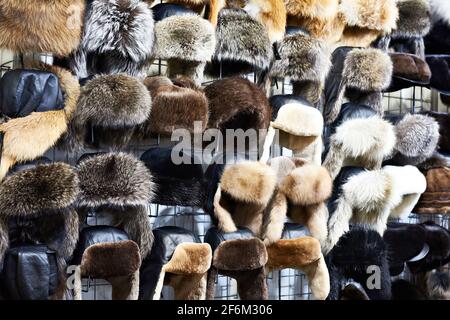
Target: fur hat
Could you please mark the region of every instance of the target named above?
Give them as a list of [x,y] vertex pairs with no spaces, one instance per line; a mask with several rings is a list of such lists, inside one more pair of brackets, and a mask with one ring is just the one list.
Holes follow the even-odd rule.
[[248,80],[240,77],[231,77],[215,81],[206,87],[204,91],[208,99],[210,112],[208,128],[217,128],[221,130],[230,129],[243,129],[244,131],[248,129],[268,129],[271,116],[271,111],[269,103],[263,90]]
[[152,12],[147,4],[140,0],[94,0],[88,2],[87,14],[84,23],[84,32],[80,46],[71,59],[70,64],[73,71],[80,79],[97,74],[108,74],[125,73],[132,76],[144,77],[149,64],[154,44],[154,24]]
[[448,272],[431,271],[427,274],[427,278],[426,282],[427,290],[428,295],[431,300],[450,300],[450,277]]
[[148,77],[143,82],[150,92],[152,99],[152,107],[149,119],[142,130],[145,136],[153,133],[170,136],[175,129],[186,129],[193,134],[195,131],[194,121],[201,122],[201,132],[204,131],[207,125],[209,116],[208,101],[202,89],[198,87],[188,78],[184,78],[179,81],[176,79],[172,81],[166,77],[158,76],[154,77]]
[[279,144],[284,147],[293,150],[296,157],[300,154],[309,160],[319,165],[321,164],[322,143],[323,119],[321,112],[317,109],[310,106],[299,103],[289,103],[282,106],[279,110],[275,121],[271,122],[264,146],[263,153],[261,157],[261,161],[265,161],[269,158],[270,148],[274,139],[277,129],[279,134]]
[[0,32],[0,47],[8,49],[20,53],[51,53],[57,56],[66,56],[73,52],[79,46],[82,31],[83,17],[85,9],[85,1],[81,0],[60,0],[51,2],[44,0],[22,1],[24,0],[4,0],[1,5]]
[[329,274],[321,251],[320,242],[316,239],[311,237],[289,238],[283,238],[272,244],[267,247],[268,259],[266,267],[269,271],[291,268],[300,270],[304,272],[308,278],[309,286],[314,296],[318,300],[325,300],[329,293],[330,283]]
[[429,0],[402,0],[397,3],[399,10],[399,19],[397,23],[397,27],[391,34],[392,39],[390,45],[393,51],[410,53],[418,56],[424,60],[425,54],[425,50],[423,38],[430,30],[431,25],[430,8]]
[[281,239],[285,218],[288,217],[295,223],[307,226],[310,231],[312,236],[318,239],[322,243],[327,239],[327,230],[328,212],[325,202],[331,195],[332,189],[332,181],[326,169],[319,165],[310,163],[300,158],[279,157],[271,160],[270,164],[278,179],[276,194],[274,195],[267,211],[263,226],[262,237],[267,245]]
[[[0,111],[3,117],[7,114],[7,121],[0,124],[0,131],[3,135],[0,171],[0,180],[4,178],[8,171],[15,163],[33,160],[41,156],[58,142],[68,128],[68,124],[77,108],[77,103],[80,93],[80,88],[77,80],[67,71],[58,67],[42,64],[38,64],[26,69],[20,74],[15,74],[12,79],[4,76],[6,80],[1,83],[3,91]],[[29,95],[26,99],[22,90],[26,90]],[[8,114],[13,108],[15,109],[14,114]],[[16,99],[9,100],[12,94]],[[52,102],[51,98],[55,98]]]
[[427,54],[448,54],[450,51],[450,10],[449,3],[445,0],[431,0],[429,1],[431,9],[432,25],[431,30],[425,38],[425,49]]
[[382,98],[381,91],[388,88],[390,84],[392,76],[393,68],[392,62],[388,54],[378,49],[358,49],[346,47],[335,50],[332,58],[333,66],[327,79],[325,89],[326,123],[332,123],[338,116],[345,95],[350,102],[368,105],[373,108],[381,115],[383,114]]
[[176,151],[171,148],[164,148],[157,147],[147,150],[141,157],[141,161],[143,161],[152,174],[156,188],[152,202],[158,204],[171,206],[176,205],[183,206],[202,207],[204,197],[203,178],[203,171],[202,166],[197,158],[192,154],[190,155],[182,152],[175,154],[183,162],[179,164],[174,164],[173,153]]
[[450,154],[450,117],[449,113],[443,112],[437,112],[427,111],[429,112],[424,112],[424,114],[435,119],[439,125],[439,131],[440,135],[438,144],[437,151],[444,154]]
[[430,68],[432,75],[430,82],[430,88],[434,89],[443,94],[450,95],[450,55],[427,55],[426,60]]
[[412,114],[407,114],[395,125],[396,141],[395,149],[396,153],[393,158],[388,161],[389,164],[400,165],[418,165],[430,158],[436,150],[439,138],[439,124],[432,118],[425,115]]
[[414,55],[406,53],[389,53],[393,64],[393,70],[392,81],[389,87],[384,92],[393,92],[414,86],[425,86],[430,83],[431,75],[431,71],[426,61]]
[[367,47],[380,36],[384,36],[390,34],[396,27],[399,14],[396,0],[341,0],[339,7],[339,13],[342,15],[345,26],[340,39],[335,43],[335,47],[344,46]]
[[58,271],[58,288],[53,298],[62,299],[66,289],[66,277],[65,270],[68,260],[72,255],[78,239],[78,217],[73,206],[79,193],[78,180],[74,171],[69,165],[61,163],[46,164],[20,170],[8,176],[0,185],[0,206],[1,210],[0,219],[0,261],[3,261],[5,253],[11,243],[38,244],[44,244],[56,252]]
[[144,260],[141,270],[140,287],[140,299],[146,300],[151,299],[156,300],[160,299],[162,289],[165,284],[174,287],[175,299],[180,300],[202,300],[206,299],[207,272],[210,268],[212,260],[212,253],[210,245],[206,243],[200,243],[200,240],[191,232],[185,229],[177,227],[163,227],[153,230],[155,237],[155,242],[151,253],[148,258]]
[[214,218],[217,222],[218,230],[225,232],[235,232],[238,227],[244,227],[250,229],[257,236],[261,236],[264,217],[267,207],[270,203],[276,187],[276,175],[271,167],[260,162],[248,161],[244,161],[226,166],[221,177],[219,185],[214,196]]
[[180,16],[172,16],[164,19],[156,24],[155,28],[156,40],[156,46],[153,57],[168,60],[168,77],[172,78],[178,75],[184,75],[189,77],[195,81],[199,86],[203,80],[203,74],[206,63],[212,59],[216,45],[216,41],[213,27],[210,22],[196,15],[184,15]]
[[380,168],[382,163],[383,159],[391,154],[395,146],[396,140],[394,128],[390,123],[375,116],[368,118],[357,118],[346,121],[336,128],[336,132],[330,137],[330,147],[323,164],[328,170],[333,179],[337,176],[341,168],[347,165],[354,165],[370,169]]
[[153,243],[153,237],[147,211],[147,206],[153,197],[155,187],[152,176],[143,163],[132,156],[124,153],[111,153],[89,156],[80,162],[76,169],[80,183],[80,194],[77,200],[78,213],[83,221],[87,213],[105,208],[113,216],[114,226],[118,226],[126,232],[130,238],[139,246],[141,258],[144,259],[150,251]]
[[425,191],[420,198],[418,203],[414,209],[414,212],[420,214],[450,214],[450,167],[442,167],[438,168],[432,168],[425,173],[427,186]]
[[[330,274],[331,286],[331,290],[328,299],[336,301],[339,297],[341,283],[351,279],[359,283],[364,289],[370,300],[390,300],[391,296],[391,284],[386,246],[382,238],[377,232],[359,227],[354,227],[351,231],[346,234],[326,257],[327,266]],[[381,272],[378,275],[381,282],[379,287],[369,289],[370,278],[373,274],[373,266],[377,266]]]
[[268,33],[263,24],[254,19],[242,9],[224,9],[219,12],[216,36],[217,42],[212,64],[207,67],[207,73],[211,75],[220,75],[225,76],[256,71],[257,72],[263,72],[268,70],[273,56],[272,44],[269,38]]
[[293,83],[294,94],[303,97],[318,107],[320,103],[322,92],[326,77],[331,66],[330,55],[326,46],[321,40],[315,39],[310,36],[299,33],[297,34],[289,35],[275,44],[279,56],[273,63],[270,69],[270,77],[290,78]]
[[232,233],[225,233],[215,228],[211,228],[205,235],[205,242],[211,244],[213,251],[213,258],[211,267],[208,273],[207,299],[213,299],[215,288],[215,280],[218,273],[236,279],[238,293],[241,300],[268,300],[268,288],[267,288],[265,267],[268,261],[268,256],[266,248],[264,244],[260,239],[253,237],[249,230],[238,230]]
[[429,248],[428,252],[423,259],[406,262],[411,273],[416,274],[430,271],[437,268],[447,265],[450,261],[450,231],[446,228],[429,221],[419,224],[426,229],[425,237],[425,241]]
[[335,191],[337,195],[333,202],[334,209],[330,213],[330,218],[328,222],[328,236],[325,247],[326,251],[332,249],[342,235],[349,230],[350,223],[363,225],[377,231],[383,235],[389,217],[402,218],[411,213],[419,198],[426,188],[426,182],[424,177],[416,167],[410,166],[399,167],[391,166],[385,166],[381,170],[367,171],[348,167],[344,169],[335,181]]
[[104,144],[111,148],[119,149],[127,144],[133,136],[136,126],[142,124],[148,119],[151,108],[151,96],[144,84],[137,79],[124,74],[117,74],[115,75],[106,75],[98,76],[87,82],[82,89],[76,112],[74,114],[68,138],[66,142],[70,149],[82,149],[84,145],[92,143],[97,145]]

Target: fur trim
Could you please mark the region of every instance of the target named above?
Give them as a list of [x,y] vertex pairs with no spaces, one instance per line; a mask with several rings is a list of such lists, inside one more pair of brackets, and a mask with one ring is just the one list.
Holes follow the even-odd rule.
[[285,33],[286,25],[286,8],[283,0],[249,0],[244,8],[247,13],[255,19],[264,25],[268,33],[269,38],[272,43],[277,41],[282,40]]
[[277,43],[277,49],[281,59],[275,60],[270,70],[271,77],[288,77],[293,81],[311,81],[323,84],[331,66],[330,54],[324,43],[305,34],[297,33],[298,34],[288,35],[281,41]]
[[151,108],[151,97],[146,87],[138,79],[122,74],[108,75],[98,76],[91,80],[83,87],[80,98],[78,102],[78,107],[73,119],[71,131],[69,134],[69,144],[79,148],[83,146],[89,125],[102,131],[105,134],[98,134],[95,138],[105,143],[114,147],[120,147],[127,144],[131,138],[134,132],[134,127],[145,122],[149,116]]
[[416,115],[406,114],[400,122],[395,125],[395,129],[397,141],[395,148],[401,154],[409,158],[414,158],[415,160],[413,164],[418,164],[424,161],[428,158],[432,156],[436,149],[440,135],[439,134],[439,125],[433,118],[423,115]]
[[397,28],[392,32],[391,36],[394,38],[402,38],[423,37],[429,32],[431,27],[430,12],[430,7],[429,0],[405,0],[398,2],[399,14],[399,19],[397,24]]
[[202,125],[202,133],[206,128],[209,117],[208,102],[206,97],[202,90],[198,88],[192,89],[183,85],[175,84],[167,78],[163,77],[148,77],[144,82],[151,94],[152,98],[152,108],[149,119],[145,125],[144,134],[147,136],[150,132],[165,135],[170,135],[174,130],[182,128],[187,129],[194,134],[194,121],[201,121]]
[[98,207],[103,205],[116,206],[120,208],[124,206],[144,206],[150,203],[153,193],[155,187],[152,181],[152,177],[150,173],[143,163],[132,156],[124,153],[110,153],[89,158],[83,161],[78,165],[77,170],[80,182],[80,187],[81,191],[77,202],[79,206],[94,207]]
[[434,20],[438,20],[442,19],[444,21],[449,25],[450,25],[450,4],[448,1],[444,0],[429,0],[432,14]]
[[261,70],[268,70],[273,55],[272,46],[267,31],[261,23],[255,20],[243,10],[237,9],[225,9],[220,11],[216,31],[217,44],[214,59],[219,62],[225,60],[247,63],[248,65]]
[[330,149],[323,164],[328,170],[333,179],[336,177],[342,167],[349,161],[357,164],[360,166],[370,169],[380,168],[384,158],[391,154],[394,148],[396,141],[393,125],[388,122],[377,117],[373,117],[365,119],[352,119],[345,122],[336,129],[336,133],[330,137]]
[[[267,264],[268,258],[267,250],[262,241],[256,238],[252,238],[250,239],[243,239],[229,240],[221,243],[214,252],[213,262],[213,266],[219,270],[232,271],[241,271],[254,270],[263,267]],[[245,259],[241,258],[245,256]]]
[[208,128],[217,128],[221,129],[234,128],[240,128],[244,130],[251,129],[268,129],[271,117],[271,109],[267,98],[263,90],[248,80],[240,77],[232,77],[215,81],[204,89],[209,102],[210,114]]
[[66,56],[73,52],[80,43],[85,5],[84,0],[61,0],[50,3],[48,1],[36,0],[29,1],[15,0],[6,0],[1,2],[0,9],[2,15],[0,19],[0,47],[9,49],[13,51],[25,53],[29,52],[52,53],[58,56]]
[[109,74],[126,73],[133,76],[142,76],[151,56],[154,43],[154,36],[153,32],[154,26],[153,15],[148,5],[139,0],[94,0],[91,4],[85,20],[84,31],[82,42],[71,62],[72,69],[79,78],[85,78],[91,75],[100,73]]
[[381,31],[386,34],[390,33],[395,28],[398,17],[398,9],[395,0],[342,0],[340,4],[339,11],[345,16],[345,20],[348,26],[353,27],[368,28],[366,29]]
[[34,112],[25,117],[12,119],[0,125],[0,132],[4,133],[0,172],[0,181],[5,176],[8,171],[15,163],[33,160],[41,156],[48,150],[55,145],[68,128],[68,123],[72,117],[77,107],[77,103],[80,93],[80,87],[77,80],[67,71],[61,68],[40,63],[30,68],[54,73],[59,78],[59,82],[65,98],[63,110],[50,111],[44,112]]
[[67,208],[73,204],[77,198],[79,190],[77,177],[74,171],[69,165],[61,163],[46,165],[40,165],[34,168],[21,171],[7,177],[0,186],[0,202],[1,214],[7,216],[16,216],[23,217],[34,216]]
[[285,1],[287,13],[288,15],[295,16],[311,18],[316,18],[325,19],[334,18],[338,10],[339,4],[339,0],[308,0],[304,1],[292,0]]

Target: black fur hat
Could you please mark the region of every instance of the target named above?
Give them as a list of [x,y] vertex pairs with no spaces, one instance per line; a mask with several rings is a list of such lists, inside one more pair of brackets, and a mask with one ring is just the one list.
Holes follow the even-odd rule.
[[450,11],[449,2],[445,0],[430,0],[430,3],[432,15],[432,26],[431,30],[425,38],[425,48],[427,54],[449,54],[450,50]]
[[[172,206],[176,205],[183,206],[201,207],[203,203],[205,189],[203,187],[203,172],[202,165],[194,154],[189,155],[184,153],[180,154],[175,152],[172,148],[166,148],[157,147],[147,150],[140,158],[151,172],[154,179],[155,187],[155,195],[152,202],[158,204]],[[180,161],[181,163],[176,163],[173,161]]]
[[450,95],[450,55],[427,55],[426,60],[430,68],[432,75],[429,87],[438,91],[443,94]]
[[[389,300],[391,297],[391,284],[386,246],[382,238],[377,232],[359,227],[354,227],[351,231],[344,235],[330,253],[326,257],[327,265],[330,273],[331,287],[331,291],[328,299],[338,300],[341,286],[347,280],[352,279],[362,285],[362,286],[371,300]],[[368,289],[368,279],[375,270],[370,271],[369,266],[377,266],[381,272],[380,277],[381,281],[378,288]]]

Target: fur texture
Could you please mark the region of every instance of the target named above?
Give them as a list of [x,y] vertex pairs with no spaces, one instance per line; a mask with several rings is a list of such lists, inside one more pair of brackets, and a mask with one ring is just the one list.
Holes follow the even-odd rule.
[[71,61],[71,68],[80,79],[99,73],[108,74],[125,73],[134,76],[143,76],[152,53],[154,42],[154,24],[152,11],[145,2],[138,0],[94,0],[90,5],[90,9],[85,19],[84,32],[81,44]]
[[[340,111],[343,99],[346,94],[350,101],[369,105],[377,111],[381,116],[383,113],[383,108],[381,98],[381,91],[389,87],[391,81],[393,70],[393,64],[388,54],[378,49],[353,49],[345,56],[341,82],[337,93],[337,97],[332,106],[326,106],[331,110],[327,113],[326,122],[331,123],[336,119]],[[348,89],[358,92],[355,97],[349,97]]]
[[78,104],[77,110],[74,115],[68,139],[68,143],[73,147],[80,149],[84,146],[87,133],[90,125],[94,128],[96,134],[94,138],[98,140],[93,142],[102,143],[114,148],[119,148],[127,144],[133,135],[136,126],[144,123],[150,115],[151,105],[151,97],[146,87],[138,80],[124,74],[118,74],[116,75],[108,75],[98,76],[91,80],[83,87]]
[[[218,62],[241,62],[259,70],[268,70],[273,54],[271,42],[269,38],[268,33],[262,24],[251,17],[244,10],[236,9],[224,9],[219,13],[218,24],[216,30],[216,37],[217,41],[214,60]],[[226,72],[226,68],[222,69]]]
[[285,0],[286,6],[287,14],[293,16],[298,16],[312,18],[318,17],[324,19],[334,17],[338,9],[339,0],[301,0],[303,1],[295,0]]
[[393,80],[390,87],[387,90],[388,92],[397,91],[410,86],[414,84],[422,85],[429,84],[431,77],[431,71],[427,63],[416,55],[405,53],[390,53],[390,56],[393,63]]
[[450,279],[448,273],[435,271],[431,271],[433,272],[428,273],[426,279],[426,283],[428,295],[431,300],[450,300]]
[[157,58],[168,60],[168,76],[172,78],[178,75],[184,75],[190,77],[199,85],[203,79],[203,72],[206,62],[210,61],[214,53],[216,46],[216,41],[213,26],[206,20],[196,15],[185,15],[181,16],[175,16],[169,17],[157,23],[155,28],[156,40],[156,47],[153,55]]
[[0,5],[1,16],[0,19],[0,47],[9,49],[16,52],[28,53],[29,52],[52,53],[58,56],[66,56],[73,52],[79,45],[81,37],[84,11],[85,11],[85,2],[82,0],[57,0],[53,1],[33,0],[28,1],[16,0],[3,0]]
[[264,91],[248,80],[240,77],[232,77],[215,81],[205,88],[205,94],[208,99],[210,112],[208,128],[218,128],[222,130],[227,129],[240,128],[244,130],[250,129],[267,129],[269,125],[271,117],[271,111],[270,106]]
[[450,4],[448,1],[444,0],[429,0],[432,14],[434,20],[438,20],[441,19],[450,25]]
[[330,149],[323,163],[324,167],[328,169],[332,178],[335,178],[343,166],[353,164],[369,169],[376,169],[381,167],[383,159],[391,154],[394,148],[396,141],[394,127],[388,122],[377,117],[372,117],[365,119],[355,119],[349,120],[340,125],[330,139]]
[[442,167],[440,168],[432,168],[426,172],[426,176],[427,186],[426,190],[422,195],[417,205],[414,209],[414,212],[420,214],[450,214],[450,167]]
[[405,158],[404,161],[396,161],[396,164],[406,164],[417,165],[423,162],[432,156],[436,149],[439,139],[439,125],[433,118],[423,115],[415,115],[407,114],[395,125],[396,139],[397,140],[395,148],[398,153]]
[[201,128],[202,133],[206,128],[209,116],[208,101],[203,91],[192,83],[193,88],[178,83],[174,83],[167,78],[163,77],[149,77],[143,82],[151,93],[152,101],[152,108],[149,120],[145,123],[144,134],[146,136],[151,133],[166,135],[171,135],[174,130],[179,129],[186,129],[194,134],[194,121],[200,121],[202,125]]
[[437,151],[438,151],[445,154],[450,154],[450,117],[449,113],[443,112],[425,112],[424,114],[435,119],[439,124],[439,131],[440,135],[439,140]]
[[51,72],[58,76],[60,85],[65,97],[64,105],[64,109],[60,110],[43,112],[34,112],[25,117],[11,119],[8,121],[0,124],[0,132],[4,133],[0,170],[0,180],[4,178],[8,171],[15,163],[33,160],[43,155],[49,149],[55,145],[68,128],[68,123],[72,118],[77,107],[77,103],[80,93],[80,87],[76,79],[66,70],[53,66],[42,64],[27,66],[27,68]]
[[286,8],[283,0],[249,0],[246,5],[244,9],[255,19],[264,25],[268,33],[269,38],[272,43],[276,41],[282,40],[285,33],[286,23]]
[[398,2],[399,14],[399,19],[397,24],[397,28],[392,32],[391,36],[394,38],[399,38],[424,37],[430,30],[431,25],[430,14],[430,5],[428,0],[404,0]]

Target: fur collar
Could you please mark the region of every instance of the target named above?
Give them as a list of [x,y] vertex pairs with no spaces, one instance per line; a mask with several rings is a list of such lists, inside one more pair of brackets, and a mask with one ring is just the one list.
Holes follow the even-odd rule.
[[98,207],[104,205],[109,205],[116,206],[121,208],[125,206],[144,206],[150,203],[155,186],[150,173],[143,163],[132,156],[124,153],[111,153],[88,158],[80,163],[76,169],[80,182],[80,195],[77,202],[78,206],[91,207]]

